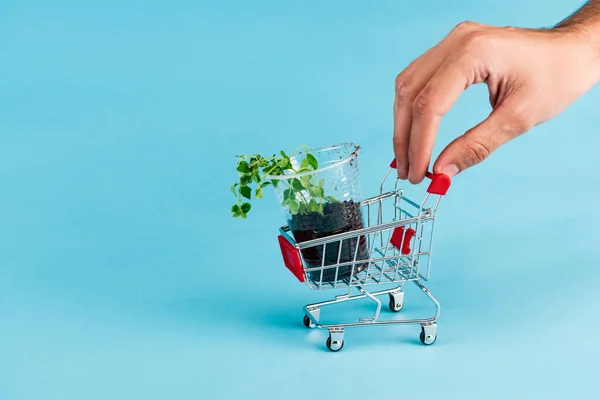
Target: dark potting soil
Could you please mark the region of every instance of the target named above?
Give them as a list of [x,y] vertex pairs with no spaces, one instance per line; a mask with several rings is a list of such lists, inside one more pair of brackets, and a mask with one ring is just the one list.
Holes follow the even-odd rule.
[[[362,218],[360,205],[352,201],[346,201],[335,203],[330,203],[325,205],[323,214],[313,212],[306,214],[295,214],[288,222],[295,239],[298,243],[363,228]],[[337,264],[338,254],[340,255],[339,263],[352,262],[355,256],[357,261],[368,259],[368,251],[365,237],[343,239],[340,253],[340,241],[325,245],[325,253],[324,266]],[[302,250],[302,254],[305,262],[310,267],[322,267],[324,245],[318,245]],[[336,268],[323,269],[322,282],[331,282],[335,280]],[[350,277],[352,265],[338,267],[338,280]],[[321,271],[314,271],[309,273],[309,278],[317,282],[321,280]],[[367,263],[356,263],[354,267],[354,275],[366,268]]]

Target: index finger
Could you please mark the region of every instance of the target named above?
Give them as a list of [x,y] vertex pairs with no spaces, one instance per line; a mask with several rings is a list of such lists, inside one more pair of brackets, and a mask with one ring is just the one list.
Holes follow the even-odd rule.
[[455,61],[446,61],[436,72],[416,98],[413,104],[413,112],[408,155],[409,163],[409,169],[408,178],[411,183],[420,183],[424,178],[428,168],[433,148],[442,117],[447,113],[463,91],[472,83],[469,64]]

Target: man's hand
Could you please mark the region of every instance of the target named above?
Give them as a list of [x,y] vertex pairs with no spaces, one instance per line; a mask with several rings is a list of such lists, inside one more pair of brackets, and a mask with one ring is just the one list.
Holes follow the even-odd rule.
[[[447,113],[462,92],[472,84],[486,83],[489,90],[489,100],[493,110],[488,118],[456,139],[445,148],[435,163],[434,172],[452,176],[484,160],[497,148],[508,141],[526,132],[531,128],[557,115],[600,80],[600,55],[593,39],[600,37],[600,27],[594,32],[582,21],[569,26],[560,26],[552,30],[533,30],[508,27],[504,28],[488,26],[467,22],[458,24],[444,40],[410,64],[396,79],[396,93],[394,105],[394,146],[398,176],[413,183],[421,183],[428,168],[432,151],[442,116]],[[594,0],[595,7],[599,8],[600,0]],[[592,16],[599,17],[599,9]]]

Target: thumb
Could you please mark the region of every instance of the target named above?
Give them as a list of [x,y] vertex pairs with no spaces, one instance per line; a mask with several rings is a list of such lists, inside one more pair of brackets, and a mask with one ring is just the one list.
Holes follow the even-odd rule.
[[502,105],[496,109],[482,122],[451,142],[442,152],[436,161],[433,168],[435,173],[442,173],[452,177],[472,166],[478,164],[484,160],[494,151],[503,144],[525,132],[530,128],[524,118],[519,118],[512,108]]

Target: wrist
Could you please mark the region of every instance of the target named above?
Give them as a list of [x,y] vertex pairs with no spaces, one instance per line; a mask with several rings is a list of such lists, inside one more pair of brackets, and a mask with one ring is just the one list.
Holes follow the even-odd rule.
[[572,40],[574,40],[589,48],[600,64],[600,21],[591,24],[585,23],[573,23],[564,25],[560,25],[552,29],[552,31]]
[[600,21],[597,22],[593,24],[585,23],[574,23],[566,25],[559,25],[551,30],[554,34],[558,34],[563,38],[571,43],[572,46],[581,46],[582,51],[589,56],[582,59],[588,60],[589,67],[593,69],[597,82],[600,81]]

